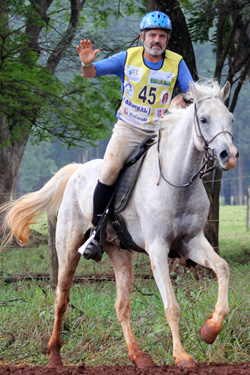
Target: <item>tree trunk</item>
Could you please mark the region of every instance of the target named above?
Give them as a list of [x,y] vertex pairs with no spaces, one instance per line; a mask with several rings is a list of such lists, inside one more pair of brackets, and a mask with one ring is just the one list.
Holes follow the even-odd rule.
[[[12,143],[10,142],[5,146],[1,146],[0,149],[0,204],[2,204],[9,200],[11,197],[15,197],[16,190],[17,184],[17,180],[19,167],[23,156],[26,144],[28,140],[28,135],[22,139],[16,140]],[[4,144],[8,139],[8,128],[6,119],[4,116],[0,116],[0,144]],[[0,238],[2,234],[1,228],[2,226],[2,219],[0,215]]]
[[17,177],[19,168],[24,152],[25,147],[28,140],[28,134],[27,136],[12,142],[8,141],[9,137],[8,133],[8,129],[6,117],[2,115],[0,118],[0,144],[4,145],[0,147],[0,161],[1,159],[0,168],[0,204],[1,204],[9,200],[11,196],[15,196],[16,187],[17,183]]
[[179,54],[183,57],[195,81],[198,79],[198,75],[196,65],[195,56],[192,43],[184,15],[177,0],[147,0],[147,11],[159,10],[167,14],[170,18],[172,22],[172,27],[173,31],[170,39],[168,47],[170,50]]
[[213,173],[208,174],[204,179],[204,184],[210,203],[210,208],[207,223],[204,230],[204,234],[211,244],[216,252],[219,253],[219,241],[218,237],[219,229],[219,209],[220,201],[219,203],[220,193],[220,188],[221,184],[222,172],[220,169],[216,169]]

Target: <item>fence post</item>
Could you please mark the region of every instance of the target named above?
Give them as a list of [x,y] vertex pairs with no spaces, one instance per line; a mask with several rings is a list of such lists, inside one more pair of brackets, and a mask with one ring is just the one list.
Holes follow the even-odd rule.
[[57,285],[58,279],[58,260],[55,245],[55,232],[56,228],[55,223],[52,223],[49,218],[48,221],[48,243],[49,247],[50,265],[50,280],[51,290],[55,290]]
[[249,230],[250,228],[250,186],[248,186],[247,189],[247,230]]

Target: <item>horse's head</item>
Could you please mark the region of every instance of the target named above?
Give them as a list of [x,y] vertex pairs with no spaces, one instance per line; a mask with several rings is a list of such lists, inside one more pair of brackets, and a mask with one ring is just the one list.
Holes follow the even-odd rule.
[[203,86],[199,84],[191,84],[190,87],[191,93],[194,100],[195,145],[199,151],[206,151],[216,159],[223,170],[231,169],[235,167],[238,159],[238,151],[233,143],[232,124],[234,117],[232,114],[224,104],[230,93],[230,85],[228,81],[220,91],[218,83],[213,82],[210,86]]

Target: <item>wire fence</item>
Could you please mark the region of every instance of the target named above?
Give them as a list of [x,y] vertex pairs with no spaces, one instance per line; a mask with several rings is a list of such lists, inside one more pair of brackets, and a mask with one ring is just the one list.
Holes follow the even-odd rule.
[[[244,176],[240,176],[227,178],[215,179],[207,180],[203,180],[204,185],[205,184],[210,183],[222,182],[220,183],[223,184],[223,182],[229,181],[233,181],[250,179],[250,175],[246,175]],[[21,197],[25,194],[31,193],[32,192],[28,192],[23,194],[21,193],[16,193],[14,199],[17,199]],[[1,193],[0,195],[3,197],[9,198],[9,199],[13,199],[13,197],[11,197],[10,198],[9,193]],[[211,222],[220,222],[221,220],[211,220],[209,219],[206,221]],[[221,203],[220,202],[220,206],[222,206],[225,204]],[[224,221],[232,221],[229,219],[227,220],[222,220]],[[222,191],[221,193],[221,197],[223,197]],[[42,222],[46,223],[47,222],[43,220]],[[235,220],[238,221],[244,221],[242,220]],[[40,220],[36,221],[39,222],[40,222]],[[243,199],[243,201],[245,200],[247,199]],[[249,183],[250,185],[250,180]],[[245,196],[248,194],[244,195]],[[234,219],[233,221],[235,221]],[[247,221],[247,218],[246,219]]]

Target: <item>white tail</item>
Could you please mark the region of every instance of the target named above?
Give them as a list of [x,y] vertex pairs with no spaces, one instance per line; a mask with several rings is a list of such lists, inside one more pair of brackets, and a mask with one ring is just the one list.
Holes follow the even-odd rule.
[[70,177],[82,164],[73,163],[62,168],[38,191],[26,194],[16,200],[8,202],[0,206],[0,214],[4,214],[2,229],[4,234],[1,247],[4,247],[12,241],[13,237],[15,237],[20,245],[24,245],[28,242],[29,236],[29,229],[30,225],[36,222],[38,218],[46,211],[48,212],[48,217],[52,220],[56,216],[62,200],[65,188]]

